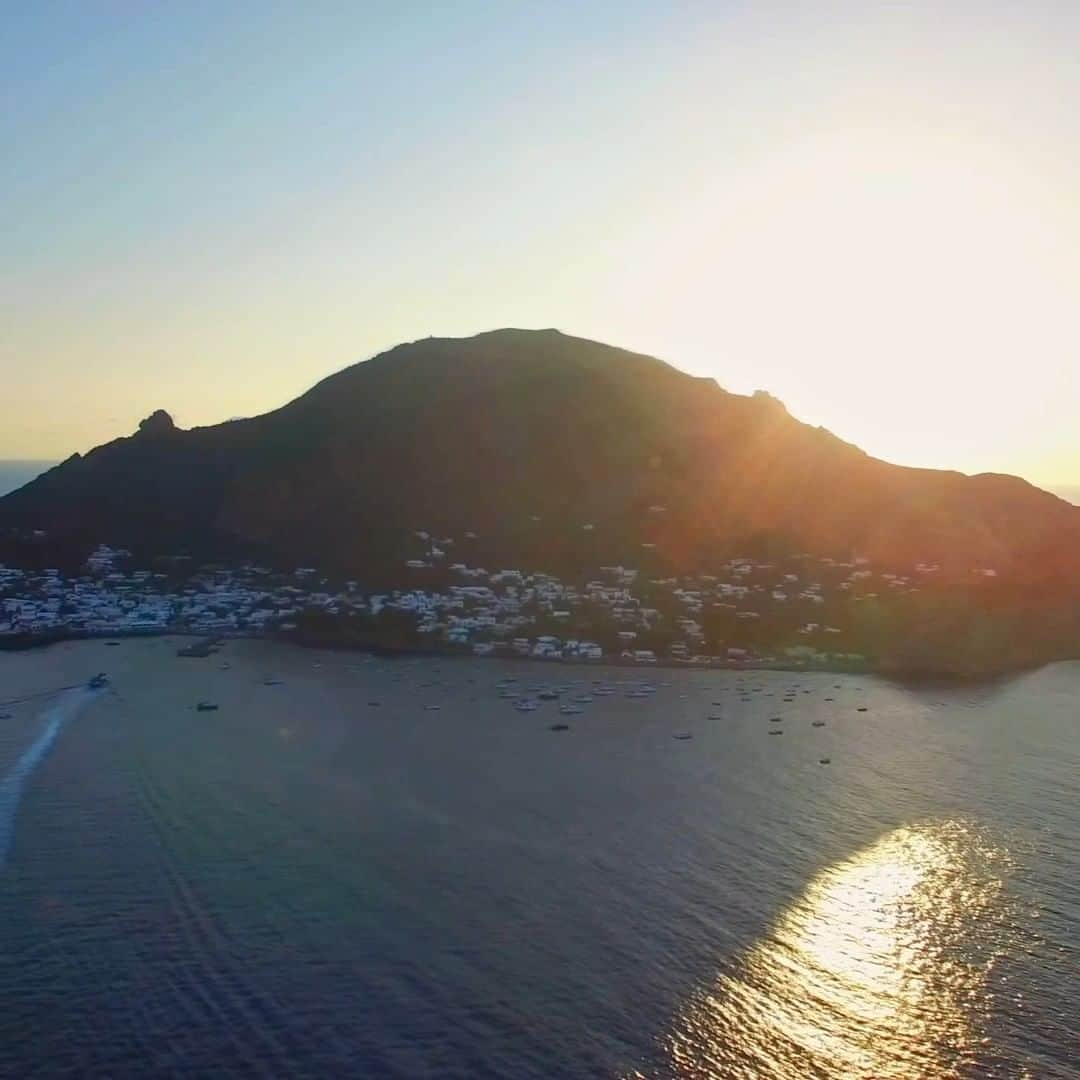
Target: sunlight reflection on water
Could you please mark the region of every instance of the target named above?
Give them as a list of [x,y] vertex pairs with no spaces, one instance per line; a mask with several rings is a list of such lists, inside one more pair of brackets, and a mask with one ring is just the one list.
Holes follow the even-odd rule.
[[992,1000],[989,979],[995,960],[1009,946],[1003,884],[1012,867],[1008,852],[984,833],[957,821],[897,829],[850,858],[821,872],[770,931],[715,987],[695,1000],[674,1026],[668,1048],[672,1073],[680,1077],[942,1078],[962,1075],[971,1065],[983,1038],[982,1025]]

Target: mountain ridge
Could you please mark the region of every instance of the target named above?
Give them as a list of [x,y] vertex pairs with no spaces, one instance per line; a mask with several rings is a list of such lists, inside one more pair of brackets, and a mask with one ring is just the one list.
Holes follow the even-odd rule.
[[700,566],[749,546],[781,546],[836,556],[856,553],[884,562],[934,561],[948,568],[983,564],[1015,579],[1080,581],[1080,509],[1016,476],[912,468],[883,462],[827,430],[796,420],[771,394],[735,395],[712,379],[689,375],[657,358],[549,330],[502,329],[463,338],[426,338],[400,345],[327,376],[283,406],[258,416],[183,430],[158,409],[133,433],[74,456],[0,501],[0,526],[143,547],[309,561],[390,578],[405,535],[424,527],[449,535],[476,532],[485,558],[562,565],[647,557],[659,572]]

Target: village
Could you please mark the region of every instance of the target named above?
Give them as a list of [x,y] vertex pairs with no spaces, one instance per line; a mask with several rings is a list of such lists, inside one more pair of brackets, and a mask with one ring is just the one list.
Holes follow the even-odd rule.
[[[65,575],[57,569],[34,571],[0,566],[0,644],[57,638],[175,633],[215,636],[307,637],[317,627],[324,641],[394,647],[552,660],[708,665],[859,666],[867,659],[858,649],[877,610],[918,593],[939,573],[936,564],[919,563],[907,573],[875,569],[865,558],[842,561],[799,554],[777,563],[741,558],[726,561],[715,574],[655,578],[621,565],[603,565],[582,582],[567,582],[547,573],[473,567],[447,557],[454,542],[418,530],[411,542],[420,546],[418,557],[403,559],[402,575],[416,584],[385,592],[365,592],[356,581],[332,581],[312,567],[283,572],[252,565],[195,567],[174,559],[163,569],[135,568],[129,551],[101,545],[88,557],[79,575]],[[976,569],[974,577],[993,577],[994,570]]]

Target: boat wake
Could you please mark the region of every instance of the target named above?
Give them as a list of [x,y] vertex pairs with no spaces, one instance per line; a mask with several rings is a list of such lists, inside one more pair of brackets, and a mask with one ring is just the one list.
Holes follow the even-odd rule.
[[26,749],[0,782],[0,870],[5,866],[14,832],[15,821],[25,784],[52,746],[65,724],[96,696],[95,690],[83,687],[66,691],[59,695],[53,705],[44,712],[45,726],[31,745]]

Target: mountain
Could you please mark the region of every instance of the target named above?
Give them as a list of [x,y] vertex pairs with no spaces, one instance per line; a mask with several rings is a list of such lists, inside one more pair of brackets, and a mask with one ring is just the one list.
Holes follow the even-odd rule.
[[938,562],[946,573],[988,566],[1009,580],[1080,582],[1080,509],[1017,478],[906,468],[876,460],[827,431],[798,422],[770,394],[736,395],[656,359],[552,331],[501,330],[462,339],[433,338],[405,344],[329,377],[280,410],[252,418],[181,431],[163,410],[145,420],[136,433],[69,459],[0,501],[0,527],[41,530],[68,543],[112,542],[154,553],[251,556],[292,565],[313,563],[373,580],[392,580],[417,529],[459,538],[473,532],[469,556],[486,566],[584,567],[618,561],[660,571],[705,568],[728,555],[775,550],[865,556],[882,563]]

